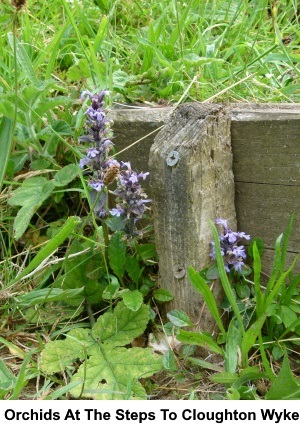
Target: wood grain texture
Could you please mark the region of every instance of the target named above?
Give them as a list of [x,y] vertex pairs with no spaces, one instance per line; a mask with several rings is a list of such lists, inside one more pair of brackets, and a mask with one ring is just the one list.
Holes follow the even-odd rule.
[[[292,261],[296,254],[300,252],[300,110],[299,105],[293,106],[280,105],[271,107],[266,106],[234,111],[232,113],[231,131],[233,154],[233,169],[235,180],[235,204],[239,229],[247,232],[253,237],[262,237],[266,247],[266,252],[263,258],[264,266],[267,273],[271,270],[274,252],[274,244],[276,239],[286,228],[293,212],[295,214],[295,222],[289,245],[289,261]],[[298,271],[300,267],[298,263]]]
[[[219,106],[193,104],[184,105],[177,109],[160,133],[156,137],[150,152],[150,165],[156,245],[160,264],[160,286],[173,292],[174,298],[171,304],[171,309],[179,309],[187,313],[194,323],[199,323],[201,329],[213,332],[214,322],[206,308],[203,309],[203,301],[201,296],[195,292],[188,279],[187,272],[190,265],[199,270],[208,266],[211,262],[209,256],[212,233],[209,221],[221,215],[230,220],[232,227],[236,225],[234,205],[234,187],[232,169],[232,156],[230,142],[230,115]],[[177,151],[180,160],[173,166],[168,166],[167,161],[170,151]],[[220,302],[223,290],[216,284],[214,288],[215,298]]]

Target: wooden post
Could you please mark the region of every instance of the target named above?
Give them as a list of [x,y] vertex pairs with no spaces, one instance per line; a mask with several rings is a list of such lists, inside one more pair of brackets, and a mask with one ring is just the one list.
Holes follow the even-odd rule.
[[[190,265],[200,270],[211,265],[210,253],[212,236],[209,220],[215,221],[217,217],[227,218],[232,229],[236,227],[234,200],[234,180],[232,170],[232,158],[230,132],[230,114],[225,111],[221,105],[191,103],[182,105],[176,109],[165,126],[158,134],[150,151],[150,163],[151,191],[156,241],[160,271],[160,288],[166,288],[174,294],[174,300],[170,303],[171,308],[181,310],[188,314],[193,323],[198,323],[201,330],[212,332],[214,328],[214,323],[199,294],[195,292],[188,279],[187,272]],[[221,287],[216,283],[214,289],[215,298],[220,302],[222,295]]]

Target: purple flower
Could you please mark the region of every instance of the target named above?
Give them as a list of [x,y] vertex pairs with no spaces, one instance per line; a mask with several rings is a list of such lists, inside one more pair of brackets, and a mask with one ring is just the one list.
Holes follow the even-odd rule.
[[91,180],[89,183],[89,184],[92,188],[98,192],[101,192],[104,185],[104,184],[103,180],[99,180],[95,181],[96,180]]
[[121,168],[118,179],[118,186],[113,193],[117,196],[116,201],[116,208],[109,212],[116,216],[122,216],[128,219],[128,237],[138,233],[137,232],[135,225],[137,221],[143,217],[145,211],[148,209],[145,204],[151,201],[144,192],[144,191],[139,182],[140,179],[146,179],[148,173],[138,173],[132,170],[130,162],[121,162]]
[[[145,172],[138,173],[132,169],[130,162],[119,162],[112,157],[109,153],[113,145],[111,140],[112,132],[110,129],[112,122],[106,118],[106,113],[104,107],[104,99],[108,92],[104,90],[98,94],[93,94],[88,91],[83,91],[81,99],[90,98],[90,104],[85,113],[87,120],[88,134],[79,138],[81,142],[91,142],[93,146],[87,151],[87,155],[78,162],[81,169],[88,165],[88,171],[94,175],[89,184],[92,189],[90,192],[92,201],[96,203],[94,209],[97,215],[104,218],[109,214],[116,217],[121,217],[121,223],[123,225],[128,237],[135,235],[141,235],[142,233],[136,229],[136,223],[143,217],[144,213],[147,209],[146,204],[150,202],[141,186],[140,181],[145,180],[149,173]],[[110,210],[106,210],[107,204],[107,193],[105,188],[114,182],[117,179],[118,185],[114,192],[116,199],[116,207]]]
[[[251,235],[247,235],[243,232],[235,232],[231,230],[228,226],[227,220],[220,218],[219,217],[216,221],[217,224],[222,225],[223,231],[219,237],[221,253],[223,257],[225,270],[229,272],[233,269],[238,272],[241,272],[245,264],[244,261],[246,258],[246,254],[245,249],[243,245],[237,245],[243,239],[249,240]],[[212,249],[210,256],[215,260],[216,258],[215,243],[211,241]]]

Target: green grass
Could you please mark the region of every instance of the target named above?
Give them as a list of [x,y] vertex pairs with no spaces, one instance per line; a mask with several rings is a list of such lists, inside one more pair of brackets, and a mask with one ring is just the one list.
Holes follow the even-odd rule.
[[[46,202],[41,198],[25,234],[18,238],[13,230],[18,208],[7,203],[16,189],[27,179],[33,177],[46,178],[49,184],[57,171],[68,165],[77,163],[83,148],[77,142],[84,125],[84,109],[78,99],[83,90],[110,89],[110,104],[138,103],[143,105],[169,104],[188,101],[255,102],[300,102],[299,66],[300,58],[299,12],[296,0],[271,1],[263,0],[163,0],[159,2],[152,0],[82,0],[54,0],[50,2],[27,0],[27,5],[16,14],[9,0],[3,0],[0,14],[0,142],[2,153],[0,164],[0,283],[0,336],[6,343],[0,341],[0,398],[60,398],[66,395],[70,378],[68,374],[50,378],[40,372],[36,352],[41,350],[46,339],[56,339],[71,328],[88,328],[91,311],[69,297],[67,305],[59,300],[59,293],[54,301],[36,296],[34,305],[24,306],[24,294],[45,289],[53,297],[53,289],[65,282],[65,261],[68,253],[78,255],[78,263],[68,263],[73,281],[81,267],[86,267],[94,257],[85,253],[88,246],[98,251],[101,234],[93,213],[87,206],[88,192],[82,173],[69,185],[54,190]],[[78,216],[83,219],[82,228],[56,249],[57,234],[62,233],[67,217]],[[27,395],[25,387],[32,384],[33,388]]]
[[[19,13],[18,24],[19,55],[22,49],[23,62],[20,66],[19,79],[53,79],[69,94],[74,94],[86,87],[105,87],[111,90],[113,99],[124,102],[141,101],[155,101],[165,99],[169,102],[177,101],[194,78],[194,82],[186,99],[203,101],[223,91],[219,99],[228,101],[261,102],[299,102],[299,37],[297,2],[292,0],[273,2],[265,0],[228,0],[208,1],[190,0],[186,2],[170,0],[160,1],[107,1],[97,3],[107,6],[98,7],[93,1],[53,1],[50,5],[28,0],[26,11]],[[8,6],[2,15],[2,28],[1,47],[4,53],[1,64],[3,70],[2,83],[4,92],[12,85],[13,55],[8,35],[11,31],[10,12]],[[240,85],[239,81],[249,76]]]

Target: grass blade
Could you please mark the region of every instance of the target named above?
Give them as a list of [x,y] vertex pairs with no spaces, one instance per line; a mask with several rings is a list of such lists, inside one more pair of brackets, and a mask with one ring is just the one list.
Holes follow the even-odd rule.
[[69,217],[65,223],[55,236],[45,245],[33,259],[29,264],[16,278],[13,282],[4,288],[5,289],[10,287],[23,278],[29,274],[44,262],[44,260],[48,259],[51,254],[67,239],[74,230],[76,226],[80,223],[80,218],[75,216],[71,216],[73,217]]
[[254,273],[254,287],[255,291],[256,307],[256,315],[258,319],[262,314],[263,312],[263,294],[261,290],[260,280],[261,270],[261,260],[259,252],[257,246],[256,242],[254,242],[253,247],[253,255],[254,261],[253,265]]
[[5,175],[8,162],[10,153],[13,143],[13,121],[5,116],[0,119],[0,145],[1,149],[0,166],[0,191],[2,188],[3,182]]
[[226,332],[220,317],[218,307],[212,292],[207,284],[203,279],[199,273],[191,266],[188,271],[189,278],[195,290],[199,292],[202,296],[209,310],[216,322],[222,334],[225,334]]
[[218,234],[217,230],[214,224],[210,221],[212,227],[215,246],[216,256],[218,268],[223,289],[230,304],[233,310],[235,316],[240,325],[242,332],[244,332],[243,320],[241,316],[230,284],[225,270],[223,258],[221,252]]
[[294,220],[294,215],[293,213],[289,222],[288,226],[285,231],[283,237],[282,251],[281,258],[281,266],[282,272],[285,268],[286,260],[288,248],[288,245],[292,229]]

